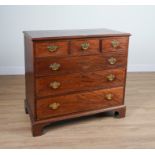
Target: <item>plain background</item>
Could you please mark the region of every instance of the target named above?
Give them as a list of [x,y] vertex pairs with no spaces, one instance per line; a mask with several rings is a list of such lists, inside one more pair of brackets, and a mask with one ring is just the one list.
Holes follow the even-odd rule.
[[0,6],[0,74],[24,74],[24,48],[23,35],[22,31],[27,30],[45,30],[68,29],[74,29],[97,28],[108,28],[131,33],[129,50],[128,71],[155,71],[155,6]]

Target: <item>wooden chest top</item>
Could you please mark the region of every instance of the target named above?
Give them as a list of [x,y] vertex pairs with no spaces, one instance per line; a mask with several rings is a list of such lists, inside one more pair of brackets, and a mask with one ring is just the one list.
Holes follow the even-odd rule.
[[44,31],[46,30],[30,31],[24,31],[24,34],[27,35],[33,39],[31,40],[46,40],[53,39],[74,38],[80,38],[91,37],[89,38],[97,37],[101,37],[105,36],[103,37],[110,36],[130,36],[130,33],[121,32],[113,30],[107,29],[80,29],[76,30],[77,29],[73,30],[48,30]]

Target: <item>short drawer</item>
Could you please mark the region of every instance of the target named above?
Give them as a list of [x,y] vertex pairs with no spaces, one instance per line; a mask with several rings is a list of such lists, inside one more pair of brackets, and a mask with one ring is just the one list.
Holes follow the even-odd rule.
[[106,52],[117,51],[123,50],[123,51],[127,52],[128,48],[128,37],[106,37],[108,38],[103,38],[102,41],[102,52]]
[[36,106],[37,110],[37,118],[38,120],[48,118],[53,117],[70,114],[73,113],[82,112],[90,110],[94,110],[116,106],[124,104],[123,103],[123,87],[119,87],[115,88],[102,90],[98,90],[90,92],[80,93],[70,95],[66,95],[57,97],[54,97],[42,99],[37,100]]
[[35,72],[36,76],[58,75],[81,72],[95,71],[98,70],[112,69],[116,68],[125,67],[127,58],[124,53],[115,53],[109,52],[111,53],[106,53],[98,55],[90,56],[71,57],[61,58],[56,58],[36,59],[35,70]]
[[73,40],[72,39],[70,46],[71,46],[70,49],[71,49],[70,52],[71,50],[70,54],[73,55],[88,55],[95,54],[99,54],[100,50],[99,52],[99,39],[89,39],[85,38],[87,39]]
[[66,41],[38,41],[34,43],[35,47],[35,57],[45,57],[52,56],[57,57],[66,56],[68,53],[68,42]]
[[125,73],[125,69],[116,69],[114,70],[110,70],[102,71],[104,70],[99,71],[84,73],[78,73],[70,74],[62,76],[53,76],[38,78],[36,80],[36,96],[39,97],[43,97],[53,95],[61,95],[67,93],[71,93],[79,91],[83,91],[102,88],[107,88],[119,86],[123,86],[124,85]]

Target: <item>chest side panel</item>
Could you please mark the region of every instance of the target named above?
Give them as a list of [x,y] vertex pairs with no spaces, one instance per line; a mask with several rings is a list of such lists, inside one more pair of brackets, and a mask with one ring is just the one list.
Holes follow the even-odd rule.
[[33,118],[35,118],[36,117],[35,112],[35,85],[34,68],[34,57],[33,44],[32,40],[28,36],[24,36],[25,48],[25,87],[26,101],[28,105],[29,110]]

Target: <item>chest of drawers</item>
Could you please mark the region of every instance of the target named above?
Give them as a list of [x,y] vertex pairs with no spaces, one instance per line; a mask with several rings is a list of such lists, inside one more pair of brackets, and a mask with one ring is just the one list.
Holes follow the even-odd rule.
[[41,135],[45,126],[51,123],[58,121],[79,117],[110,111],[119,118],[125,117],[126,106],[124,104],[125,88],[127,64],[128,46],[129,38],[130,34],[106,29],[91,29],[89,30],[69,30],[37,31],[24,31],[25,51],[25,83],[26,89],[25,110],[30,116],[33,136],[37,136]]

